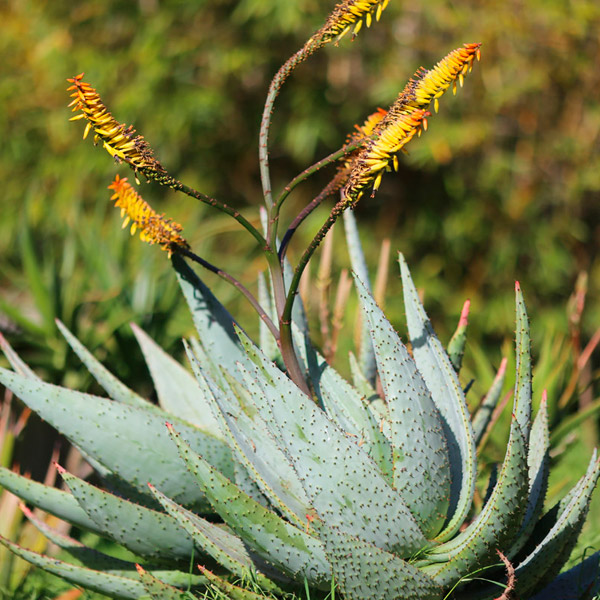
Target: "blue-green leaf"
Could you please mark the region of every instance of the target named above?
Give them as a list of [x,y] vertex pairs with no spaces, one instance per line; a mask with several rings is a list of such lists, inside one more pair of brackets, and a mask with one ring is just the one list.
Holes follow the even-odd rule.
[[393,448],[394,486],[401,494],[427,537],[434,537],[446,521],[450,488],[450,470],[447,446],[439,413],[423,380],[406,348],[364,284],[355,275],[355,282],[362,305],[365,322],[371,325],[369,329],[377,362],[377,366],[388,407],[391,441]]
[[477,461],[475,447],[469,413],[463,391],[453,366],[446,352],[436,336],[419,298],[404,258],[399,256],[408,329],[415,361],[442,419],[444,434],[447,440],[451,470],[450,517],[438,539],[440,542],[450,539],[462,524],[471,505],[474,492]]
[[169,514],[185,529],[195,542],[196,546],[237,577],[243,579],[254,578],[265,590],[280,591],[278,586],[270,578],[283,579],[289,581],[253,552],[249,548],[239,537],[232,533],[228,528],[211,523],[187,510],[171,500],[154,488],[150,486],[158,501]]
[[89,517],[94,520],[104,536],[114,540],[139,556],[179,559],[189,559],[193,550],[193,543],[187,533],[170,516],[136,504],[102,490],[76,477],[61,469],[60,473],[72,494]]
[[215,361],[229,370],[234,370],[236,361],[241,360],[242,354],[237,336],[233,328],[234,320],[231,315],[215,297],[210,290],[180,256],[175,253],[172,257],[172,264],[177,273],[179,283],[189,306],[198,335],[206,351]]
[[61,321],[57,319],[56,324],[70,346],[84,364],[88,370],[113,400],[136,406],[150,407],[151,405],[144,399],[131,390],[102,365],[68,329]]
[[380,600],[384,598],[401,598],[405,600],[441,600],[443,590],[430,578],[418,569],[397,556],[336,529],[330,529],[322,525],[314,525],[324,543],[327,555],[332,565],[336,585],[348,600]]
[[5,488],[26,502],[86,530],[101,533],[100,529],[92,519],[90,519],[71,494],[29,479],[0,466],[0,487]]
[[68,438],[72,442],[110,471],[125,481],[143,496],[153,499],[146,486],[149,481],[184,505],[194,505],[206,511],[209,507],[169,439],[165,427],[165,421],[169,419],[174,422],[185,439],[212,464],[226,474],[232,475],[231,454],[225,443],[168,415],[161,418],[156,412],[36,381],[32,381],[4,369],[0,369],[0,382],[10,389],[31,408]]
[[[347,244],[352,270],[367,287],[370,291],[368,268],[360,240],[358,229],[353,211],[348,208],[343,214],[344,225],[345,229]],[[376,361],[374,352],[369,334],[369,326],[363,321],[360,341],[359,356],[359,362],[362,372],[369,383],[374,386],[376,374]]]
[[160,406],[166,411],[208,432],[215,437],[223,438],[218,425],[212,414],[194,377],[180,364],[171,357],[142,330],[134,324],[132,324],[133,331],[143,353],[156,389]]
[[257,366],[251,372],[240,367],[256,407],[270,427],[273,434],[292,462],[310,500],[317,512],[328,524],[354,534],[385,549],[398,549],[405,553],[411,553],[429,545],[402,497],[389,486],[372,461],[358,444],[359,440],[349,437],[327,418],[326,414],[265,358],[260,367],[269,374],[267,379]]
[[535,549],[519,564],[516,570],[517,584],[517,594],[524,597],[540,586],[552,580],[560,570],[568,558],[576,542],[586,517],[592,493],[600,475],[600,461],[594,453],[585,476],[580,481],[569,496],[570,500],[560,513],[555,523]]
[[266,561],[297,581],[302,582],[305,578],[314,586],[322,589],[329,583],[331,574],[329,565],[319,541],[301,529],[295,527],[250,498],[191,449],[172,429],[172,437],[176,443],[182,457],[215,509],[227,525],[259,555]]
[[98,571],[84,567],[78,566],[53,558],[36,553],[21,547],[0,536],[0,542],[18,556],[30,563],[75,584],[80,585],[88,589],[114,597],[126,600],[137,600],[145,595],[145,590],[141,582],[121,574],[114,574],[107,571]]

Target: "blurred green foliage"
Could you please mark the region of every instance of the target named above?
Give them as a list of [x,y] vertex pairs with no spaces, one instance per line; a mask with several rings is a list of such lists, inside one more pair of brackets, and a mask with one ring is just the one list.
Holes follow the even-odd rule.
[[[399,175],[386,177],[380,193],[358,206],[359,221],[371,239],[392,238],[392,248],[403,250],[429,297],[429,308],[436,315],[458,312],[464,296],[473,299],[476,329],[495,336],[504,335],[511,321],[512,280],[520,278],[533,314],[555,321],[580,270],[590,271],[589,331],[599,320],[600,262],[600,153],[600,71],[595,67],[600,50],[600,6],[595,0],[512,2],[450,2],[435,0],[423,4],[391,2],[381,22],[371,30],[316,55],[294,73],[277,102],[272,137],[273,181],[280,186],[311,162],[341,145],[347,132],[377,106],[387,106],[419,65],[429,66],[464,41],[482,41],[484,58],[456,99],[446,98],[426,135],[413,145]],[[167,261],[152,248],[140,248],[120,238],[106,188],[116,168],[104,152],[78,140],[83,125],[67,121],[65,79],[83,70],[119,120],[132,124],[149,139],[161,161],[182,181],[256,214],[260,199],[256,150],[259,115],[270,78],[279,65],[321,24],[328,6],[314,0],[229,0],[105,2],[87,0],[70,5],[39,0],[7,0],[2,8],[3,32],[0,47],[4,70],[0,85],[0,176],[3,182],[3,217],[0,223],[2,297],[26,310],[30,297],[23,238],[31,239],[33,258],[56,265],[43,274],[39,285],[49,287],[53,275],[75,289],[71,296],[95,314],[89,325],[103,315],[100,305],[116,297],[129,318],[176,309],[170,302],[160,304],[158,288],[137,292],[138,303],[132,308],[130,293],[141,270],[166,273]],[[252,243],[242,231],[187,199],[149,184],[143,196],[182,223],[197,252],[253,281],[258,264],[247,265]],[[299,189],[288,202],[286,217],[291,218],[327,181],[330,171]],[[37,305],[28,312],[38,325],[53,312]],[[294,248],[302,248],[318,221],[313,219],[302,231]],[[172,293],[172,276],[158,286]],[[110,337],[110,333],[92,341],[95,347]],[[139,302],[144,294],[156,299]]]

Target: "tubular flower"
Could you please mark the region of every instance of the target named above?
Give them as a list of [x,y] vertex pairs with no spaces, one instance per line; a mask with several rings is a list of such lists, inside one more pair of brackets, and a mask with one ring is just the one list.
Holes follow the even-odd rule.
[[151,244],[158,244],[171,255],[175,246],[189,249],[189,244],[180,234],[182,226],[168,219],[164,215],[158,215],[143,199],[127,181],[127,178],[121,178],[117,175],[108,189],[115,191],[110,200],[115,200],[115,206],[121,208],[121,215],[124,219],[123,228],[127,227],[131,221],[131,235],[135,234],[136,230],[140,229],[140,239]]
[[315,42],[320,45],[330,42],[334,39],[339,40],[352,29],[355,36],[362,29],[363,23],[370,27],[374,16],[378,22],[383,11],[387,6],[390,0],[346,0],[336,5],[336,6],[328,18],[324,26],[309,40],[309,44]]
[[144,138],[132,127],[117,122],[103,103],[99,95],[93,87],[82,80],[84,73],[67,80],[71,85],[67,91],[72,91],[71,97],[75,99],[68,105],[73,107],[73,112],[82,111],[70,120],[87,119],[87,124],[84,133],[84,140],[92,128],[95,134],[94,143],[102,142],[104,147],[117,162],[124,161],[135,171],[137,181],[137,172],[142,173],[146,178],[155,180],[163,184],[170,185],[175,181],[167,173],[163,166],[154,158],[152,150]]

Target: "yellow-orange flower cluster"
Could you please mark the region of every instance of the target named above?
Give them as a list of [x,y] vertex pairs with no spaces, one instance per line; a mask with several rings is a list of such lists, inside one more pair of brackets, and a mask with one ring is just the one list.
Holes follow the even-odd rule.
[[101,140],[106,151],[117,160],[126,162],[136,172],[136,180],[138,171],[149,179],[155,180],[163,184],[170,185],[173,181],[164,168],[153,156],[153,152],[143,136],[139,135],[133,127],[122,124],[115,120],[102,101],[96,90],[89,84],[83,81],[83,73],[67,80],[71,85],[67,90],[74,92],[70,95],[73,99],[69,106],[73,106],[73,112],[82,111],[70,120],[87,119],[87,124],[84,133],[84,140],[92,128],[95,134],[94,144]]
[[182,226],[167,218],[163,215],[159,215],[151,208],[128,182],[126,178],[121,178],[117,175],[114,182],[107,188],[114,191],[111,200],[115,200],[115,206],[121,208],[121,215],[124,219],[123,228],[127,227],[131,222],[131,232],[132,236],[139,228],[140,234],[140,239],[151,244],[158,244],[171,255],[175,246],[188,249],[190,244],[181,236]]
[[328,42],[334,39],[338,40],[352,30],[354,36],[362,29],[363,23],[370,27],[374,16],[377,21],[379,20],[383,11],[387,6],[390,0],[347,0],[337,4],[321,29],[310,39],[308,44],[314,43],[323,44]]
[[438,100],[452,84],[454,94],[456,90],[456,84],[457,78],[462,88],[465,75],[472,70],[473,62],[480,59],[480,43],[464,44],[462,48],[455,49],[440,61],[430,70],[420,70],[415,74],[413,91],[414,97],[413,103],[418,107],[425,108],[434,100],[434,107],[436,113],[438,109]]
[[461,48],[452,51],[431,70],[419,69],[407,84],[385,116],[381,120],[374,119],[369,141],[352,162],[352,168],[342,192],[343,200],[349,205],[356,203],[362,196],[366,188],[372,187],[373,193],[378,189],[384,172],[390,169],[390,165],[397,169],[397,153],[417,134],[428,127],[426,118],[431,114],[426,110],[433,99],[436,112],[439,97],[458,79],[461,85],[465,74],[471,70],[475,58],[480,59],[480,44],[466,44]]

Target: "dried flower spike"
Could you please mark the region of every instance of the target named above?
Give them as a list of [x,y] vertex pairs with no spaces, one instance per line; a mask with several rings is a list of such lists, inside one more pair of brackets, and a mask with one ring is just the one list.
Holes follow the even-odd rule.
[[123,228],[127,227],[131,222],[131,235],[135,234],[136,230],[140,229],[140,239],[151,244],[158,244],[171,255],[175,246],[188,249],[190,244],[181,236],[182,226],[158,214],[151,208],[128,182],[126,178],[121,178],[117,175],[108,189],[115,191],[110,200],[115,200],[115,206],[121,208],[121,215],[124,219]]
[[146,178],[155,180],[165,185],[171,185],[175,182],[168,174],[164,168],[154,157],[153,152],[143,136],[139,135],[133,127],[122,124],[115,120],[102,101],[99,95],[91,85],[83,81],[83,73],[67,80],[71,85],[67,91],[72,91],[73,101],[68,105],[73,107],[73,112],[82,111],[70,120],[87,119],[87,124],[84,133],[84,140],[92,128],[95,134],[94,143],[102,141],[104,147],[115,160],[125,162],[137,173],[142,173]]

